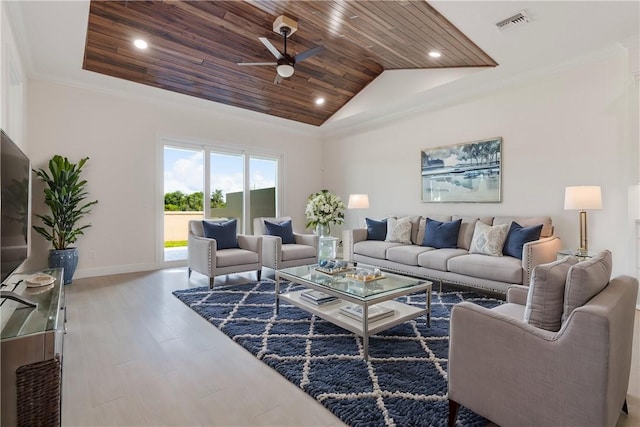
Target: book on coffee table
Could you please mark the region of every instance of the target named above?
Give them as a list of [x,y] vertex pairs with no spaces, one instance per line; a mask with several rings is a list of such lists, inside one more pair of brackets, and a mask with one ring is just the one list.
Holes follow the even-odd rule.
[[310,302],[316,305],[322,305],[330,303],[337,302],[338,298],[330,295],[321,291],[315,290],[308,290],[304,291],[300,294],[301,298],[308,302]]
[[[375,321],[387,317],[394,315],[394,310],[389,308],[377,305],[372,306],[368,307],[368,321]],[[362,321],[363,317],[363,306],[355,304],[351,304],[340,307],[340,312],[345,315],[354,319]]]

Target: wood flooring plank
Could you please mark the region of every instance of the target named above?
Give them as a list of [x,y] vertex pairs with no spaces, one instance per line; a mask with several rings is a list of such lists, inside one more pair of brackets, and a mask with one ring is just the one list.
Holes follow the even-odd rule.
[[[188,280],[185,268],[173,268],[159,271],[80,279],[65,287],[68,315],[63,371],[62,423],[64,427],[112,426],[345,426],[342,422],[312,398],[256,358],[171,295],[172,290],[208,285],[208,280],[195,274]],[[628,398],[630,415],[621,415],[616,427],[640,426],[640,312],[636,312],[633,359]],[[255,280],[255,273],[216,278],[216,284],[235,284]]]

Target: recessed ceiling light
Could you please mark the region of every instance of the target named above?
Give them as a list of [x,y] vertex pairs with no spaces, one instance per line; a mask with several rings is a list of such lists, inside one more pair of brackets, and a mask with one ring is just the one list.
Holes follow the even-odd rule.
[[437,51],[431,51],[430,53],[429,51],[429,56],[434,58],[438,58],[441,57],[441,53]]
[[145,49],[148,47],[148,43],[144,40],[140,39],[136,39],[133,43],[136,48],[141,49]]
[[315,100],[316,105],[323,105],[325,103],[325,99],[321,97],[320,97]]

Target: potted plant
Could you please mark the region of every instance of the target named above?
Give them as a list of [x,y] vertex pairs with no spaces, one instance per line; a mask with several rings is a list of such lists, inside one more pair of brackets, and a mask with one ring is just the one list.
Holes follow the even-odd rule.
[[77,248],[71,246],[77,239],[91,224],[78,225],[79,221],[86,215],[91,212],[91,207],[96,204],[97,200],[87,202],[86,180],[81,180],[81,171],[89,157],[81,159],[78,164],[72,163],[65,157],[56,154],[49,162],[48,166],[49,170],[40,169],[32,171],[45,183],[45,204],[50,208],[50,214],[44,215],[36,214],[42,221],[44,226],[33,226],[34,230],[51,242],[54,248],[49,253],[49,267],[64,267],[64,285],[71,283],[78,261],[78,255]]
[[344,213],[345,205],[338,196],[326,190],[321,191],[310,195],[305,209],[305,213],[307,220],[306,228],[315,228],[317,236],[325,236],[330,234],[330,224],[340,224],[344,222]]

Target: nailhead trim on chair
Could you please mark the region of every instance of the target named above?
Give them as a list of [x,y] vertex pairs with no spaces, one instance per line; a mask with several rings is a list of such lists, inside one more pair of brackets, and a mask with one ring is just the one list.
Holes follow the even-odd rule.
[[211,275],[212,271],[212,259],[211,244],[209,244],[208,247],[208,271]]

